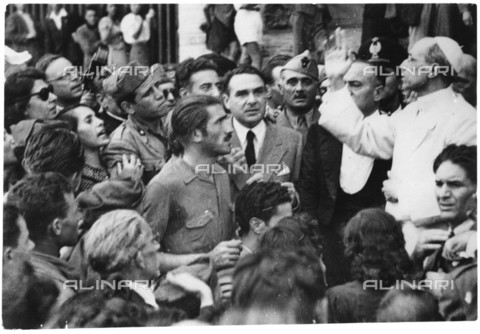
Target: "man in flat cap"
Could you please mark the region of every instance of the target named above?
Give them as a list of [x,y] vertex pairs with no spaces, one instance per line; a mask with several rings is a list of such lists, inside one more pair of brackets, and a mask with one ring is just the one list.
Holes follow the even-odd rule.
[[[322,116],[318,123],[356,152],[383,159],[393,159],[388,181],[384,185],[384,191],[387,201],[386,210],[400,220],[415,220],[439,215],[440,211],[435,197],[435,179],[432,167],[435,158],[448,144],[467,145],[476,145],[476,110],[468,104],[460,94],[455,94],[450,85],[458,69],[463,52],[457,42],[445,37],[427,37],[418,41],[411,50],[408,58],[402,64],[403,88],[417,92],[418,100],[407,105],[401,113],[395,113],[390,117],[379,117],[372,120],[364,120],[364,116],[358,109],[345,85],[344,77],[345,71],[349,69],[346,49],[343,45],[329,55],[326,66],[331,84],[331,92],[324,97],[324,102],[320,108]],[[344,66],[327,67],[334,62],[343,62]],[[411,250],[409,241],[407,237],[407,250]],[[338,32],[340,46],[342,35]]]
[[122,162],[122,154],[132,154],[140,159],[144,167],[143,181],[146,185],[153,176],[157,174],[166,162],[167,148],[167,140],[163,130],[162,118],[168,113],[168,106],[164,94],[158,87],[158,78],[152,74],[149,67],[132,65],[118,68],[112,75],[116,83],[116,90],[111,93],[116,102],[128,115],[128,119],[111,134],[111,141],[102,154],[111,174],[115,172],[117,162]]
[[[391,160],[376,159],[356,153],[318,124],[313,124],[309,129],[302,157],[301,175],[298,185],[303,211],[308,212],[320,222],[319,228],[324,238],[324,261],[329,269],[326,274],[330,287],[350,281],[348,260],[341,256],[344,252],[342,231],[348,221],[362,209],[385,206],[385,199],[382,192],[382,184],[387,178],[387,173],[391,166]],[[360,47],[357,57],[344,76],[345,83],[356,106],[366,120],[381,117],[383,107],[388,107],[389,113],[400,109],[401,95],[394,69],[405,58],[400,58],[402,53],[406,56],[406,51],[399,45],[387,39],[377,37],[368,41]]]
[[311,56],[308,50],[303,53],[293,58],[287,62],[281,71],[281,77],[282,81],[281,88],[281,92],[283,95],[285,106],[284,110],[279,114],[276,120],[277,125],[293,129],[301,133],[303,137],[304,143],[309,127],[313,124],[317,123],[320,115],[314,107],[318,88],[319,73],[317,64]]

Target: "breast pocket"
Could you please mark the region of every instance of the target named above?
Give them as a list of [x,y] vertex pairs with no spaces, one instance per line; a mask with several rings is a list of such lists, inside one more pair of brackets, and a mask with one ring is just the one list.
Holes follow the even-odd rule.
[[198,215],[188,220],[185,225],[185,241],[187,242],[188,248],[190,248],[191,252],[204,252],[210,250],[214,245],[214,236],[211,230],[211,225],[213,224],[214,216],[210,210],[206,210],[203,214]]

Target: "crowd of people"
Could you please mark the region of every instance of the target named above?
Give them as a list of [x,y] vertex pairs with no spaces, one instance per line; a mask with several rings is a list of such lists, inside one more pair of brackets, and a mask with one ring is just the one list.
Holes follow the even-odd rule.
[[[295,55],[274,54],[263,63],[257,42],[238,36],[244,54],[238,64],[216,52],[185,60],[172,67],[149,63],[150,11],[144,14],[140,5],[130,5],[130,14],[119,14],[123,6],[107,5],[107,15],[98,22],[98,8],[87,5],[84,24],[68,37],[84,51],[81,63],[70,54],[71,46],[36,53],[31,33],[6,52],[4,126],[2,315],[4,328],[28,329],[196,325],[295,324],[477,320],[477,186],[476,59],[463,51],[460,42],[444,35],[418,38],[408,51],[392,36],[370,36],[358,50],[348,50],[345,31],[338,28],[322,47],[320,56],[307,47],[309,37],[294,48]],[[258,5],[239,5],[231,31],[224,31],[216,14],[233,15],[230,8],[207,7],[208,30],[235,37],[238,19],[260,23]],[[52,6],[51,28],[67,22],[68,13],[59,5]],[[108,50],[106,62],[93,72],[85,72],[101,50]],[[331,18],[326,5],[314,6],[323,30]],[[258,25],[242,25],[244,35],[258,32]],[[307,22],[300,17],[307,9],[296,8],[295,23]],[[18,5],[16,15],[25,16],[22,5]],[[221,43],[210,36],[206,43]]]

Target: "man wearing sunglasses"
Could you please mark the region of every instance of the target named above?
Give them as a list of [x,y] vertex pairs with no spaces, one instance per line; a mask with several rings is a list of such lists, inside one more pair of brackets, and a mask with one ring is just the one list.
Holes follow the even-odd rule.
[[117,69],[106,80],[111,81],[114,87],[111,94],[122,110],[128,115],[128,119],[112,132],[110,142],[103,152],[103,157],[111,173],[115,173],[117,163],[122,161],[123,154],[132,154],[141,160],[144,170],[142,179],[145,185],[159,172],[165,163],[167,153],[166,149],[167,141],[162,121],[168,112],[168,105],[163,92],[159,87],[161,82],[154,75],[152,69],[142,66],[125,66]]
[[57,104],[62,107],[68,107],[79,103],[83,93],[83,90],[80,73],[78,68],[73,66],[71,62],[67,59],[58,55],[46,54],[38,60],[35,67],[44,72],[47,83],[51,84],[54,92],[58,96]]
[[8,130],[12,124],[13,125],[27,119],[34,119],[45,120],[54,119],[57,114],[57,108],[56,103],[57,99],[56,95],[52,93],[52,87],[47,84],[45,80],[45,75],[41,71],[31,68],[27,68],[26,70],[15,73],[8,77],[5,83],[5,126]]

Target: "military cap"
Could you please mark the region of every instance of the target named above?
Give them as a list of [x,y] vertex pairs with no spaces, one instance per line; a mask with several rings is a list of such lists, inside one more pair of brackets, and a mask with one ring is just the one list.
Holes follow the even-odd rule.
[[129,65],[120,67],[111,73],[112,74],[103,81],[103,87],[105,92],[109,94],[118,102],[135,92],[140,86],[152,84],[153,77],[150,73],[150,68],[145,66],[138,66],[134,64],[129,64]]
[[310,53],[307,49],[305,52],[294,57],[289,61],[285,64],[281,71],[288,70],[294,71],[311,77],[315,79],[315,80],[319,80],[319,73],[316,61],[311,57]]
[[370,63],[381,64],[388,66],[395,67],[400,65],[408,56],[408,52],[399,44],[390,39],[382,37],[373,37],[362,44],[358,51],[357,55],[357,59],[365,61]]

